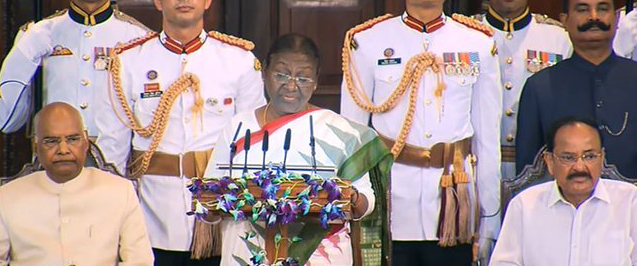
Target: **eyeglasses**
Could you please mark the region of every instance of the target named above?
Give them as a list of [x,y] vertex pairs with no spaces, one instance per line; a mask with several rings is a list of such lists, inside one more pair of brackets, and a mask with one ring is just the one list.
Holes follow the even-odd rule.
[[595,161],[602,156],[602,152],[586,152],[584,153],[580,155],[572,154],[568,153],[556,155],[557,154],[552,153],[551,152],[552,156],[562,163],[566,165],[572,165],[574,164],[581,158],[584,163],[590,163]]
[[311,78],[305,77],[294,77],[283,73],[277,72],[273,72],[273,76],[276,81],[280,83],[286,84],[292,80],[300,87],[308,87],[314,84],[315,80]]
[[[62,138],[60,137],[44,137],[42,141],[43,146],[49,149],[55,148],[59,146],[62,142]],[[80,135],[71,135],[65,137],[65,140],[68,146],[69,145],[74,146],[80,143],[84,136]]]

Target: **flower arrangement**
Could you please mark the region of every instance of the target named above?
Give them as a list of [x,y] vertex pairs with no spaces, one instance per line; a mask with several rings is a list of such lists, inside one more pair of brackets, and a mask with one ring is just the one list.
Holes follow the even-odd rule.
[[[253,173],[245,173],[241,176],[234,178],[227,176],[216,178],[193,178],[188,187],[193,195],[193,201],[194,211],[188,213],[194,215],[199,219],[204,219],[211,211],[225,213],[233,217],[236,222],[242,219],[254,222],[261,221],[265,222],[267,227],[281,226],[296,222],[298,218],[312,213],[318,215],[320,225],[324,228],[328,228],[329,222],[347,219],[350,209],[350,197],[352,186],[350,180],[343,180],[337,177],[326,178],[315,174],[302,174],[284,171],[281,167],[270,165],[264,169]],[[296,266],[300,264],[293,258],[278,258],[279,247],[282,240],[287,240],[290,244],[301,240],[297,237],[282,239],[280,232],[276,233],[274,241],[276,245],[274,261],[270,266]],[[253,266],[262,266],[266,255],[264,249],[256,250],[251,248],[252,255],[251,262]],[[243,237],[246,242],[257,235],[253,232],[249,232]]]

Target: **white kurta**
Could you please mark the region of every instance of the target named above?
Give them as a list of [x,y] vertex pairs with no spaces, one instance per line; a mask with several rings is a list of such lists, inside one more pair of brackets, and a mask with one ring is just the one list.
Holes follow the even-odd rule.
[[153,257],[142,213],[136,193],[131,182],[125,179],[94,168],[84,168],[79,176],[63,184],[54,183],[43,170],[17,179],[0,188],[0,265],[23,266],[48,265],[122,266],[152,266]]
[[[342,157],[334,150],[342,150],[345,155],[355,142],[371,136],[360,136],[357,129],[352,127],[365,127],[357,123],[349,121],[328,110],[320,110],[312,112],[285,125],[269,135],[269,148],[266,154],[266,163],[283,163],[283,146],[287,129],[292,129],[290,148],[286,162],[288,166],[311,166],[311,151],[309,145],[309,115],[313,115],[314,131],[317,142],[324,141],[335,149],[331,151],[324,150],[321,143],[316,143],[316,158],[318,166],[339,167],[347,157]],[[253,133],[261,130],[254,111],[247,111],[239,114],[233,118],[220,137],[206,171],[206,177],[218,177],[229,174],[226,170],[218,170],[218,164],[227,164],[229,159],[229,146],[241,121],[241,126],[239,138],[243,137],[248,128]],[[249,221],[240,221],[236,222],[230,218],[223,220],[221,225],[223,240],[221,266],[240,265],[233,256],[237,256],[248,262],[252,255],[246,244],[240,237],[251,230],[256,231]],[[329,238],[322,239],[318,249],[324,250],[327,257],[318,252],[314,252],[308,261],[308,265],[318,266],[323,265],[352,266],[353,256],[348,225],[346,227]],[[364,215],[371,213],[375,203],[375,199],[369,176],[366,174],[351,184],[368,199],[368,208]],[[252,146],[248,153],[248,164],[261,164],[263,157],[260,141]],[[245,152],[237,152],[233,162],[235,166],[243,166],[245,158]],[[261,235],[251,241],[265,248],[265,241]],[[328,126],[333,126],[352,136],[339,135]],[[241,175],[241,170],[234,170],[233,176]],[[349,139],[352,143],[341,142],[342,138]],[[259,226],[264,227],[265,223],[259,222]]]
[[[145,34],[146,30],[137,25],[121,20],[114,14],[104,22],[91,26],[78,23],[70,18],[68,11],[64,11],[61,15],[42,20],[28,28],[27,32],[20,32],[12,49],[4,60],[0,74],[0,87],[2,95],[0,102],[0,125],[3,132],[8,133],[20,129],[27,121],[29,117],[31,100],[33,93],[32,89],[28,86],[38,66],[43,65],[43,104],[61,101],[66,102],[76,107],[83,117],[90,136],[97,136],[97,130],[94,119],[97,112],[95,102],[104,97],[107,90],[107,70],[95,68],[96,48],[114,47],[118,42],[126,42],[134,38]],[[53,55],[55,48],[66,48],[73,54],[63,55]]]
[[631,184],[612,180],[600,179],[591,197],[576,208],[562,197],[557,185],[554,181],[545,183],[526,189],[510,201],[504,220],[501,233],[491,259],[490,266],[538,266],[553,265],[576,266],[637,266],[637,188]]
[[[255,57],[251,52],[235,46],[223,43],[209,36],[203,31],[199,37],[204,44],[197,50],[190,53],[175,54],[163,46],[166,36],[163,32],[160,36],[152,39],[141,45],[126,51],[120,56],[122,67],[121,71],[122,83],[129,105],[140,123],[145,126],[150,124],[160,99],[159,97],[148,97],[143,92],[148,92],[146,84],[157,83],[161,91],[166,90],[182,73],[192,73],[200,79],[201,87],[201,95],[204,101],[202,116],[195,116],[191,111],[195,101],[192,88],[177,97],[168,116],[168,125],[157,151],[177,155],[214,148],[217,139],[223,128],[238,111],[249,110],[264,104],[263,87],[260,71],[255,69]],[[193,231],[194,217],[185,215],[191,210],[191,194],[187,187],[188,178],[175,176],[143,175],[140,180],[140,195],[149,230],[152,247],[168,250],[186,251],[190,249]],[[100,132],[97,141],[107,159],[123,170],[131,147],[136,150],[148,150],[151,140],[133,132],[120,121],[114,109],[121,115],[125,114],[118,101],[113,98],[113,107],[110,96],[102,99],[97,125]]]
[[[411,131],[405,142],[423,147],[429,147],[442,142],[451,143],[473,136],[472,151],[478,156],[477,177],[470,178],[472,187],[476,178],[483,214],[490,216],[482,218],[480,236],[491,238],[497,237],[500,221],[499,214],[500,190],[500,121],[502,109],[502,93],[498,55],[492,55],[494,40],[483,33],[467,27],[444,16],[445,24],[439,29],[430,33],[416,31],[405,24],[400,15],[379,23],[370,28],[354,35],[358,47],[352,54],[364,91],[377,104],[383,102],[398,85],[406,63],[410,58],[427,50],[434,53],[442,62],[443,53],[475,52],[479,54],[480,75],[444,75],[444,82],[446,86],[441,104],[444,112],[440,113],[434,92],[437,86],[437,76],[430,71],[423,75],[418,93]],[[392,212],[391,226],[393,240],[438,240],[437,231],[440,206],[440,180],[443,169],[415,167],[394,162],[391,177]],[[408,97],[404,96],[391,111],[372,115],[372,125],[380,134],[395,139],[399,133],[408,104]],[[355,105],[343,82],[341,97],[341,113],[346,117],[366,125],[370,115]],[[392,50],[391,58],[401,58],[401,64],[380,65],[380,61],[387,58],[385,54],[388,49]],[[471,176],[468,161],[464,167]]]

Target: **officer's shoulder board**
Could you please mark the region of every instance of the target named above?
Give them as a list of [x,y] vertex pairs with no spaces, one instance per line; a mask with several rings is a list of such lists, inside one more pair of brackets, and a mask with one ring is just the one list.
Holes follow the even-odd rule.
[[537,23],[541,24],[545,24],[557,26],[563,28],[563,24],[556,20],[549,17],[548,15],[544,14],[533,14],[533,16]]
[[128,15],[124,13],[117,8],[115,7],[113,12],[115,17],[119,20],[130,23],[131,24],[139,27],[143,29],[148,32],[151,32],[152,30],[131,16]]
[[115,46],[114,51],[116,54],[120,54],[125,51],[134,47],[141,45],[149,40],[158,36],[159,34],[158,32],[150,31],[145,35],[131,40],[125,43],[120,43]]
[[494,36],[494,30],[490,27],[475,19],[464,15],[456,13],[452,15],[452,19],[457,22],[466,26],[469,28],[479,31],[490,37]]
[[30,21],[29,21],[21,26],[20,26],[19,30],[23,32],[26,32],[32,25],[33,27],[34,21],[32,20]]
[[251,51],[255,46],[253,42],[237,37],[219,32],[215,31],[210,31],[209,33],[208,31],[208,36],[227,44],[238,47],[247,51]]
[[45,20],[50,19],[61,16],[67,13],[68,9],[64,8],[66,9],[58,10],[56,10],[53,14],[42,19]]
[[360,24],[355,26],[349,30],[347,31],[346,35],[350,37],[350,44],[349,44],[351,49],[355,50],[358,48],[358,44],[354,38],[352,37],[356,34],[371,28],[375,25],[388,19],[392,18],[393,16],[394,15],[388,13],[368,20]]
[[[42,19],[42,20],[46,20],[61,16],[65,14],[68,10],[69,9],[64,9],[60,10],[57,10],[52,14]],[[29,21],[21,26],[19,28],[20,31],[25,32],[35,24],[36,23],[32,20]]]

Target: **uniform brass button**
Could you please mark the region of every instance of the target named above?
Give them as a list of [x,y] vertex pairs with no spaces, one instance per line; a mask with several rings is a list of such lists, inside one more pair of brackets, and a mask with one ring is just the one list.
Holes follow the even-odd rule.
[[510,82],[506,82],[504,85],[505,89],[510,90],[511,90],[513,86],[512,82],[508,81]]
[[80,106],[81,109],[85,109],[88,108],[88,103],[81,103]]
[[511,56],[507,56],[509,57],[506,57],[506,63],[508,64],[512,64],[513,60]]
[[513,35],[511,33],[507,33],[506,36],[507,39],[509,40],[513,39]]
[[514,140],[514,136],[510,134],[506,136],[506,140],[509,142],[512,142]]
[[92,57],[88,54],[84,54],[82,57],[82,59],[85,61],[87,61]]
[[188,61],[186,57],[183,57],[182,59],[182,63],[184,64],[188,63],[186,62]]
[[506,111],[506,115],[510,117],[511,115],[512,117],[515,112],[510,108],[509,107]]
[[87,31],[84,32],[84,36],[87,37],[91,37],[92,36],[92,32],[87,30]]
[[425,132],[425,137],[427,138],[431,138],[432,136],[432,134],[428,132]]
[[90,80],[88,79],[82,79],[80,83],[82,84],[80,85],[86,86],[90,85]]
[[428,105],[432,102],[431,101],[430,99],[425,99],[425,101],[424,101],[426,105]]

